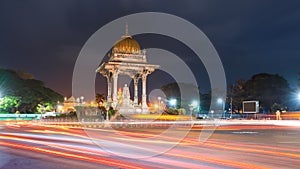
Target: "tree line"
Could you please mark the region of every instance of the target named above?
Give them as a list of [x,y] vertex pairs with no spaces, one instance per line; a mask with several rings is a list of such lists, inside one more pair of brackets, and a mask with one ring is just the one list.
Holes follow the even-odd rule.
[[228,97],[232,98],[232,103],[234,108],[238,110],[242,110],[242,102],[248,100],[256,100],[260,102],[260,108],[262,112],[274,112],[277,110],[287,110],[296,108],[294,102],[291,100],[294,92],[290,87],[286,79],[281,76],[277,74],[260,73],[253,76],[248,80],[237,80],[235,84],[230,85],[228,91]]
[[51,111],[55,109],[58,102],[63,102],[63,96],[49,88],[45,87],[45,85],[42,81],[34,79],[32,75],[28,73],[24,72],[7,69],[0,69],[0,94],[1,92],[0,99],[1,97],[0,104],[0,111],[3,112],[15,113],[17,111],[23,113],[34,113],[44,111]]
[[[45,85],[42,81],[34,79],[32,75],[27,73],[8,69],[0,69],[0,112],[10,112],[14,113],[18,111],[22,113],[32,113],[46,111],[51,111],[55,109],[58,102],[63,102],[63,96],[49,88],[45,87]],[[277,110],[294,110],[299,108],[299,100],[295,101],[294,97],[297,89],[291,89],[286,79],[277,74],[260,73],[252,76],[249,80],[238,79],[234,84],[228,85],[225,109],[230,109],[230,100],[232,100],[233,109],[237,111],[242,110],[242,102],[248,100],[256,100],[260,102],[261,111],[269,112],[273,112]],[[173,83],[161,87],[161,89],[168,98],[176,98],[177,100],[178,107],[189,108],[192,100],[199,100],[199,109],[208,111],[214,101],[211,101],[211,92],[207,93],[200,93],[200,98],[196,91],[200,91],[198,87],[187,84],[179,84]],[[188,98],[182,98],[179,89],[179,85],[184,88],[188,88]],[[96,98],[96,103],[104,102],[105,99],[104,95],[100,95],[98,94]],[[299,84],[298,91],[300,88],[300,79],[298,79]]]
[[[295,101],[295,96],[296,90],[290,88],[288,81],[281,76],[277,74],[260,73],[253,75],[249,80],[238,79],[234,84],[228,85],[226,100],[225,105],[225,109],[229,110],[231,107],[231,102],[233,110],[238,112],[242,110],[242,102],[245,101],[255,100],[260,102],[260,111],[266,113],[270,112],[274,112],[277,110],[294,110],[299,109],[299,100]],[[210,99],[221,97],[223,96],[211,96],[212,92],[206,93],[200,93],[200,98],[196,91],[200,91],[200,89],[192,85],[184,84],[185,88],[189,88],[191,93],[195,93],[186,98],[182,98],[178,86],[183,84],[172,83],[164,86],[160,89],[166,94],[167,98],[175,98],[178,100],[177,104],[181,107],[188,108],[191,103],[191,100],[198,99],[200,100],[200,110],[207,111],[211,108],[212,110],[218,106],[212,105],[217,101],[213,101]],[[222,93],[217,91],[219,89],[213,89],[215,94]],[[299,80],[299,90],[300,88],[300,78]]]

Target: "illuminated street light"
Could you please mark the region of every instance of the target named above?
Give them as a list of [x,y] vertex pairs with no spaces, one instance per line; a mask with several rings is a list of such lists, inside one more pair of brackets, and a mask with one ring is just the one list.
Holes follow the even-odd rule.
[[225,103],[223,99],[222,98],[218,98],[217,101],[217,103],[222,105],[222,117],[224,115],[225,116],[224,112],[225,113],[224,111],[225,107]]
[[172,107],[173,105],[174,109],[177,103],[177,100],[175,99],[171,99],[169,102]]
[[61,105],[57,105],[57,112],[63,112],[63,106]]
[[214,118],[214,110],[211,110],[210,113],[211,113],[211,117]]
[[223,103],[223,99],[222,98],[218,98],[217,101],[218,104],[222,104]]
[[163,98],[159,97],[157,98],[158,100],[158,112],[162,111],[161,110],[161,99]]
[[191,102],[193,103],[191,104],[193,108],[199,107],[198,106],[198,101],[195,100]]
[[198,101],[195,100],[191,102],[193,103],[190,104],[190,111],[191,119],[192,121],[193,111],[196,107],[198,112],[198,104],[199,106]]
[[83,103],[84,97],[82,95],[80,98],[80,103],[83,104],[84,102]]

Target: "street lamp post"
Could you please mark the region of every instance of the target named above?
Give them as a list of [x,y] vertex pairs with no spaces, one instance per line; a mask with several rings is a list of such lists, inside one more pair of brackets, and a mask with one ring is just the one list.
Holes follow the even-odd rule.
[[214,110],[211,110],[210,113],[211,113],[211,117],[214,118]]
[[158,111],[160,114],[161,110],[161,97],[156,98],[158,99]]
[[197,108],[196,109],[198,108],[198,101],[194,100],[195,101],[192,101],[190,108],[191,112],[190,110],[191,114],[191,119],[193,114],[193,109]]
[[110,120],[109,119],[109,118],[108,115],[109,117],[108,112],[110,110],[107,110],[106,113],[106,121]]
[[233,100],[232,102],[232,97],[230,97],[230,106],[231,112],[230,110],[231,116],[232,119],[233,109],[233,102],[232,104]]
[[224,115],[225,103],[225,102],[222,98],[218,98],[217,101],[217,103],[222,105],[222,117]]
[[192,122],[193,107],[192,104],[191,106],[190,104],[190,116]]
[[83,103],[84,97],[82,95],[80,98],[80,103],[83,104],[84,102]]

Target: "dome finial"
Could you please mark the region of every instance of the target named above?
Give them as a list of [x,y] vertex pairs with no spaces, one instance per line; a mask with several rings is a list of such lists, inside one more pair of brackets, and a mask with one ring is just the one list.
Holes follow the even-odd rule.
[[125,36],[129,36],[128,31],[128,23],[126,21],[125,30]]

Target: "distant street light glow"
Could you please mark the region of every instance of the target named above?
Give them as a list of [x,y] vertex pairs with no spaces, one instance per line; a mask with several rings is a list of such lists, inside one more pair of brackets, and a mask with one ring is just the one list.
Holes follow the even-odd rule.
[[222,98],[218,98],[217,100],[218,101],[216,102],[222,106],[221,108],[222,112],[222,117],[224,114],[223,115],[225,108],[225,103],[223,99]]
[[223,99],[219,98],[217,99],[217,103],[222,104],[223,103]]
[[62,105],[58,105],[57,108],[58,110],[62,110]]
[[194,100],[191,105],[193,105],[191,106],[195,108],[198,107],[198,102],[195,100]]
[[175,106],[177,104],[177,100],[175,99],[171,99],[169,102],[171,106]]

